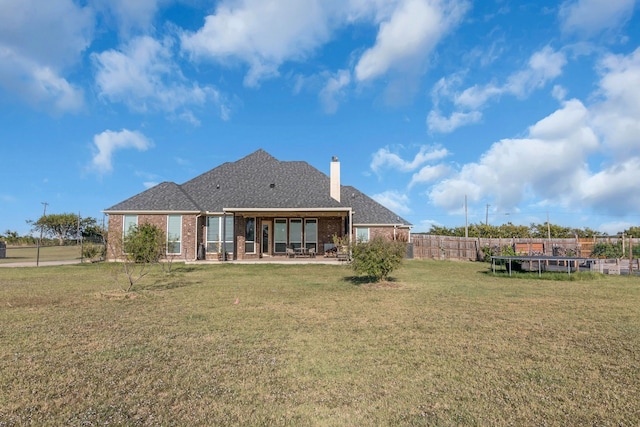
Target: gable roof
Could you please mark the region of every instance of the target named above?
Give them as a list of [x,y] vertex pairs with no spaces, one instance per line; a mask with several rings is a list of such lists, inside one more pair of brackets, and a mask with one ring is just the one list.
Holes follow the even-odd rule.
[[280,161],[261,149],[235,162],[223,164],[183,184],[183,188],[196,200],[205,212],[220,212],[225,208],[264,208],[268,209],[301,208],[318,208],[343,207],[340,203],[330,197],[329,186],[329,177],[305,162],[293,161]]
[[260,149],[234,162],[226,162],[180,185],[170,182],[165,182],[106,209],[104,213],[129,212],[171,211],[176,212],[222,212],[226,209],[329,209],[334,208],[338,210],[352,208],[354,212],[353,224],[392,224],[410,226],[411,224],[377,202],[351,186],[341,186],[341,203],[330,197],[330,178],[326,175],[306,162],[298,161],[279,161],[264,150]]

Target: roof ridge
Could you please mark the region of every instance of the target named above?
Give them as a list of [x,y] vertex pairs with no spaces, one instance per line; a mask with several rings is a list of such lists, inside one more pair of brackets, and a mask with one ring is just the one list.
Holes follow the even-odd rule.
[[202,208],[191,196],[180,184],[176,184],[179,189],[184,196],[195,206],[200,210],[202,211]]

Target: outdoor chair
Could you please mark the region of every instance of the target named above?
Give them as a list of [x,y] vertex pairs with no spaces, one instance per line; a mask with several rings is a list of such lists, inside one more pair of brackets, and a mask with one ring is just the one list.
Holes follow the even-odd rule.
[[286,256],[290,258],[294,258],[295,256],[295,252],[293,248],[286,248]]

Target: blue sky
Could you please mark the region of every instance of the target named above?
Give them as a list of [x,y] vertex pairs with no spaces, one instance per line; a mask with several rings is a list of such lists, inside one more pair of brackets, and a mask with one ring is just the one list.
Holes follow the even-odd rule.
[[103,210],[164,180],[182,183],[226,161],[235,161],[261,147],[280,160],[303,160],[328,174],[332,155],[340,158],[342,183],[355,186],[415,224],[414,231],[428,231],[431,225],[464,226],[464,201],[467,197],[469,222],[507,223],[551,223],[612,233],[640,224],[640,8],[634,0],[509,1],[419,0],[111,0],[0,0],[0,230],[30,231],[24,220],[39,218],[47,201],[47,213],[75,212],[101,220]]

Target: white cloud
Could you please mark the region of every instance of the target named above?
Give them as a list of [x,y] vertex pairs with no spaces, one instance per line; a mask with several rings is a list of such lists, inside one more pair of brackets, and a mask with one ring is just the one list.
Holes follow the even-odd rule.
[[413,175],[410,183],[409,188],[413,187],[416,183],[426,183],[433,182],[446,176],[451,172],[451,168],[449,166],[442,164],[437,165],[430,165],[422,167],[418,172]]
[[411,209],[408,207],[409,199],[407,195],[393,190],[389,190],[382,193],[376,194],[372,196],[374,200],[396,213],[403,215],[411,213]]
[[138,131],[131,131],[124,129],[119,132],[108,130],[94,136],[94,144],[97,151],[92,160],[92,165],[98,173],[102,173],[109,172],[113,169],[112,162],[113,155],[115,151],[124,149],[133,148],[139,151],[145,151],[154,145],[148,138]]
[[442,3],[438,1],[422,0],[406,0],[401,2],[390,18],[381,23],[375,45],[364,52],[355,68],[355,77],[360,81],[375,79],[392,69],[421,66],[423,62],[444,34],[460,21],[467,7],[465,3],[457,2]]
[[551,47],[547,46],[540,51],[534,53],[530,59],[527,68],[510,76],[503,89],[503,91],[519,97],[526,97],[534,90],[543,87],[547,82],[552,80],[561,75],[563,67],[566,65],[567,61],[564,53],[554,51]]
[[629,228],[637,225],[637,223],[633,223],[626,221],[614,221],[610,222],[607,222],[599,225],[596,229],[609,235],[615,235],[622,230],[625,230]]
[[505,92],[504,88],[498,87],[492,84],[490,84],[483,86],[475,85],[466,89],[461,93],[454,96],[454,104],[462,108],[477,109],[482,107],[488,100]]
[[450,154],[446,148],[437,147],[421,146],[419,151],[411,161],[404,160],[397,154],[392,152],[387,147],[379,149],[373,156],[370,166],[373,171],[377,173],[384,168],[395,169],[404,172],[410,172],[416,169],[425,163],[430,161],[439,160]]
[[41,105],[56,112],[78,111],[83,106],[83,92],[64,77],[64,72],[79,61],[81,53],[90,45],[94,25],[93,14],[89,8],[77,6],[72,0],[62,0],[42,2],[35,0],[5,0],[0,2],[0,85],[29,103]]
[[[509,211],[523,201],[529,201],[538,205],[557,205],[622,216],[640,210],[640,194],[637,190],[637,184],[640,180],[640,157],[638,141],[640,117],[640,47],[628,55],[607,55],[602,59],[599,69],[601,76],[596,92],[588,98],[594,103],[588,107],[578,100],[572,99],[562,102],[563,106],[530,127],[527,136],[521,139],[507,139],[494,143],[476,162],[465,165],[451,177],[433,186],[429,193],[432,203],[453,211],[459,207],[459,201],[467,194],[473,203],[488,199],[497,210]],[[562,98],[566,95],[561,88],[555,88],[556,98]]]
[[157,110],[176,114],[181,118],[194,124],[200,124],[189,108],[203,105],[210,100],[221,106],[220,115],[224,120],[228,119],[228,111],[223,104],[221,95],[215,88],[187,82],[172,57],[172,42],[169,38],[159,41],[147,36],[142,36],[131,40],[121,51],[111,50],[91,55],[97,71],[96,82],[101,96],[113,102],[124,102],[131,110],[143,112]]
[[[455,86],[460,85],[461,79],[460,75],[455,75],[448,79],[444,78],[437,82],[431,92],[434,107],[427,117],[427,124],[430,131],[449,133],[460,127],[470,124],[478,123],[482,117],[481,109],[493,98],[507,94],[522,98],[529,96],[534,90],[544,87],[547,83],[561,75],[563,68],[567,62],[565,54],[554,50],[546,45],[543,49],[532,54],[525,68],[511,74],[502,85],[491,83],[484,85],[474,85],[460,92],[455,92]],[[450,97],[455,109],[448,117],[442,115],[440,107],[442,100]]]
[[530,127],[528,137],[523,139],[507,139],[494,143],[478,162],[465,165],[456,175],[435,185],[429,193],[433,204],[450,209],[457,209],[465,195],[469,195],[471,201],[477,201],[487,197],[495,198],[496,209],[508,211],[532,194],[561,204],[575,198],[575,190],[589,173],[586,164],[586,158],[600,147],[597,137],[589,125],[589,113],[585,106],[577,100],[570,100],[559,110]]
[[260,80],[278,75],[278,67],[287,60],[302,59],[311,52],[330,38],[330,12],[335,11],[330,3],[326,5],[318,0],[305,1],[293,0],[239,0],[222,2],[217,7],[215,13],[206,17],[204,26],[195,33],[186,32],[181,35],[182,48],[196,57],[211,58],[223,63],[238,60],[249,65],[249,70],[245,78],[245,85],[256,86]]
[[616,215],[625,215],[631,212],[637,212],[640,207],[640,193],[637,185],[640,180],[640,157],[634,157],[611,166],[589,177],[582,182],[580,186],[580,191],[583,203],[589,206],[596,206],[602,211]]
[[328,78],[327,82],[321,91],[319,95],[323,105],[325,112],[333,114],[337,111],[341,99],[345,97],[344,89],[351,83],[351,73],[347,70],[339,70],[338,72]]
[[111,0],[106,2],[99,0],[91,1],[92,6],[105,15],[112,18],[114,22],[118,27],[121,34],[125,37],[137,30],[144,32],[148,32],[152,30],[152,22],[161,5],[171,0]]
[[459,22],[468,8],[467,1],[457,0],[444,3],[437,0],[227,0],[219,3],[214,13],[206,17],[204,25],[196,32],[183,32],[181,36],[181,48],[195,58],[210,59],[226,65],[242,64],[248,66],[244,81],[246,86],[256,86],[263,80],[278,76],[281,65],[288,61],[303,61],[330,40],[335,30],[364,22],[380,26],[375,45],[363,53],[360,57],[353,73],[357,81],[365,81],[379,77],[391,70],[420,75],[427,57],[443,35]]
[[84,94],[82,89],[70,83],[53,70],[47,66],[41,66],[26,58],[18,56],[14,52],[3,49],[0,45],[0,85],[6,86],[8,90],[16,93],[28,103],[34,106],[42,106],[55,113],[76,112],[82,109],[84,102]]
[[594,35],[604,30],[615,29],[621,27],[632,15],[635,3],[635,0],[576,0],[574,1],[566,1],[561,5],[559,13],[563,31],[570,33],[576,33],[588,36]]
[[443,116],[438,110],[431,110],[427,118],[427,126],[432,131],[443,133],[449,133],[460,127],[470,124],[479,123],[482,119],[482,113],[478,111],[465,112],[455,111],[448,117]]
[[604,98],[602,102],[594,107],[595,126],[603,136],[605,145],[609,151],[610,155],[616,159],[622,160],[632,156],[638,156],[640,128],[640,47],[627,56],[617,55],[608,55],[602,60],[601,67],[602,77],[599,84],[598,94]]

